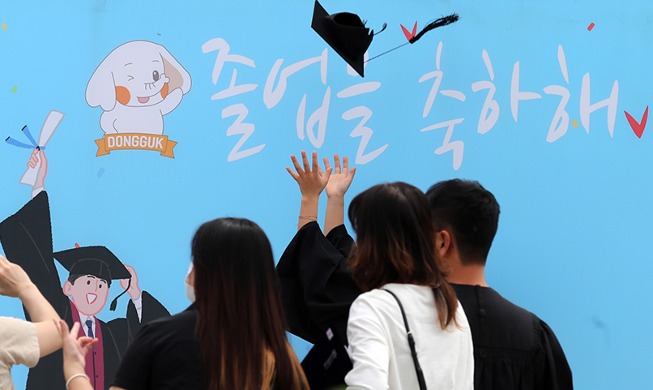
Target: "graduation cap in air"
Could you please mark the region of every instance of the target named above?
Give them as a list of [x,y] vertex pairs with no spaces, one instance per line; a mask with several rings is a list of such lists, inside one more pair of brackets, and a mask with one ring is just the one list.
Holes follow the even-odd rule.
[[330,15],[317,0],[315,2],[311,27],[362,77],[364,77],[364,63],[388,53],[408,44],[412,44],[419,40],[424,34],[436,28],[456,22],[459,18],[457,14],[452,14],[435,20],[429,23],[418,33],[413,32],[407,42],[384,52],[364,62],[364,55],[371,43],[374,36],[385,30],[388,25],[384,23],[382,29],[376,33],[368,28],[358,15],[347,12],[336,13]]
[[[131,274],[121,261],[107,248],[103,246],[90,246],[86,247],[79,247],[54,253],[53,256],[62,266],[68,270],[71,275],[92,275],[98,278],[105,280],[110,284],[111,280],[124,279],[130,279],[129,284],[131,284]],[[129,286],[111,302],[110,310],[115,310],[118,298],[124,294],[129,288]]]
[[317,0],[315,2],[311,27],[362,77],[364,77],[364,55],[371,43],[375,32],[368,29],[358,15],[347,12],[343,12],[330,15]]

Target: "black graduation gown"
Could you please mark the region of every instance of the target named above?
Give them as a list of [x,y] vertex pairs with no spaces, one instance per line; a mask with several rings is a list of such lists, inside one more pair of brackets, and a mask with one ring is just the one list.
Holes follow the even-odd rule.
[[[541,389],[546,390],[560,390],[573,389],[572,374],[564,353],[556,337],[548,325],[531,313],[507,301],[492,289],[473,286],[453,285],[470,324],[474,346],[475,366],[475,390]],[[344,226],[335,227],[325,238],[316,222],[311,222],[299,230],[282,256],[277,267],[281,282],[282,295],[290,332],[312,342],[333,323],[341,336],[345,334],[350,305],[361,292],[356,286],[346,265],[346,257],[353,243]]]
[[290,332],[312,343],[321,336],[328,327],[332,327],[338,334],[342,340],[346,340],[346,328],[350,305],[361,292],[354,282],[347,266],[347,256],[354,242],[343,224],[335,228],[325,237],[316,221],[310,222],[299,230],[282,255],[276,268],[281,284],[281,295]]
[[[73,315],[69,298],[63,294],[60,280],[53,258],[53,254],[50,213],[47,193],[41,192],[15,214],[0,223],[0,240],[7,258],[22,267],[59,315],[69,326],[73,326]],[[129,342],[144,324],[154,319],[169,315],[168,311],[151,295],[143,290],[142,297],[142,320],[139,321],[136,309],[130,299],[125,318],[118,318],[106,323],[99,320],[103,337],[102,341],[104,352],[104,370],[105,384],[97,387],[108,389]],[[27,389],[41,390],[46,389],[66,389],[63,374],[63,358],[60,350],[41,359],[37,365],[28,372]],[[26,317],[29,321],[29,314],[25,311]]]
[[475,365],[475,389],[486,389],[516,390],[521,389],[573,389],[573,384],[571,371],[563,351],[555,335],[548,325],[532,313],[508,301],[491,288],[478,286],[452,284],[462,305],[470,325],[474,345]]
[[184,389],[189,390],[198,389],[206,389],[200,357],[200,349],[196,339],[195,331],[197,319],[197,311],[194,304],[183,312],[145,324],[125,353],[121,365],[113,381],[113,385],[127,389]]

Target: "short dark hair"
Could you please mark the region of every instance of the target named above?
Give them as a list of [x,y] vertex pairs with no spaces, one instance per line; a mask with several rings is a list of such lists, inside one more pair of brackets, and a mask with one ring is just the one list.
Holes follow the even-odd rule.
[[483,187],[479,182],[469,180],[454,179],[440,182],[430,187],[426,194],[430,204],[433,220],[437,229],[447,229],[451,231],[458,248],[463,264],[485,264],[493,240],[497,231],[500,207],[494,195]]

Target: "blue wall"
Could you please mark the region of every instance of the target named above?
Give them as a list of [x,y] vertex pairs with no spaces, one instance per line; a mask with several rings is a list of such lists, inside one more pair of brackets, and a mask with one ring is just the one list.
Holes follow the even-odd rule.
[[[567,354],[578,389],[653,388],[653,341],[645,324],[653,320],[647,279],[652,270],[650,233],[653,209],[651,135],[641,119],[652,99],[651,10],[646,1],[629,2],[627,7],[614,2],[576,1],[356,1],[323,0],[328,12],[350,11],[359,14],[373,30],[388,22],[388,30],[375,37],[369,50],[370,58],[407,41],[399,25],[422,27],[431,20],[457,11],[461,21],[429,33],[421,40],[367,63],[365,79],[349,73],[346,65],[310,27],[313,1],[137,1],[116,0],[71,2],[25,0],[0,3],[0,136],[23,140],[20,129],[27,124],[35,137],[51,109],[65,114],[46,148],[49,164],[46,186],[50,196],[55,251],[75,245],[105,245],[138,271],[140,284],[174,312],[187,306],[182,282],[189,262],[189,242],[194,229],[205,220],[225,215],[251,218],[266,229],[278,257],[294,234],[300,196],[296,184],[285,171],[291,153],[316,150],[322,155],[347,154],[359,169],[351,195],[379,182],[403,180],[425,189],[436,181],[456,177],[477,179],[496,195],[502,207],[500,228],[488,262],[489,282],[506,297],[538,314],[554,329]],[[98,157],[96,141],[105,136],[100,123],[103,108],[88,105],[84,95],[92,74],[112,50],[137,39],[161,44],[189,73],[193,83],[177,107],[164,117],[164,135],[175,142],[174,159],[148,150],[116,150]],[[0,147],[0,220],[14,213],[30,198],[31,187],[18,184],[31,151],[2,143]],[[0,298],[1,315],[23,316],[19,303]],[[351,135],[363,116],[370,116],[365,126],[372,138]],[[17,388],[22,388],[26,371],[14,370]],[[294,341],[299,354],[305,353],[307,345]],[[233,115],[248,112],[241,125]],[[117,314],[107,311],[99,316],[107,320]],[[289,74],[285,88],[279,76]]]

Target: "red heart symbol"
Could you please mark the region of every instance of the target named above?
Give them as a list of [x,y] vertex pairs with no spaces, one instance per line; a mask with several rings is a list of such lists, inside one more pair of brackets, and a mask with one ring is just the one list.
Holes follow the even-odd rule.
[[638,123],[628,112],[624,111],[627,119],[632,129],[637,137],[640,138],[642,137],[644,130],[646,126],[648,115],[648,106],[647,106],[640,122]]
[[407,39],[409,41],[415,36],[417,28],[417,22],[415,22],[412,32],[410,32],[401,24],[400,23],[401,28]]

